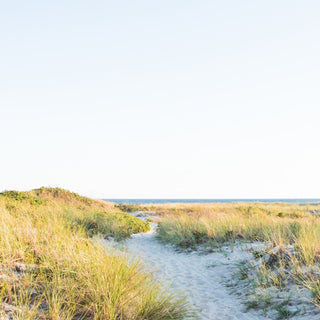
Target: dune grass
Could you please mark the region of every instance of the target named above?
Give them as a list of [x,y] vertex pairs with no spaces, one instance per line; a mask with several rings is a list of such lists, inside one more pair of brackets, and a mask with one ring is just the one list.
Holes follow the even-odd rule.
[[[251,284],[254,289],[265,290],[266,294],[262,299],[268,298],[268,288],[275,287],[284,293],[293,284],[299,288],[310,289],[309,301],[320,307],[320,204],[292,204],[280,203],[274,204],[252,203],[237,203],[219,204],[179,204],[147,205],[148,209],[157,212],[160,217],[158,228],[158,238],[164,242],[168,242],[180,247],[197,249],[199,245],[206,247],[219,247],[223,244],[239,242],[255,242],[266,243],[261,251],[253,252],[256,259],[254,268],[249,261],[239,273],[241,278],[251,277]],[[255,305],[266,305],[258,302],[255,296],[253,301]],[[281,305],[279,316],[286,306]]]
[[306,264],[311,263],[316,256],[320,253],[320,214],[311,214],[320,210],[320,205],[261,204],[235,203],[233,204],[214,204],[192,205],[181,204],[174,207],[166,205],[153,206],[153,209],[161,214],[159,225],[158,235],[161,240],[170,242],[174,244],[186,247],[208,242],[223,243],[227,241],[234,241],[237,239],[242,239],[252,241],[266,241],[274,245],[283,245],[294,244],[299,252],[301,260]]
[[158,236],[160,240],[173,243],[173,244],[184,247],[195,247],[197,244],[214,243],[218,245],[225,242],[238,240],[257,241],[261,241],[269,243],[272,247],[279,246],[295,245],[294,246],[297,253],[296,258],[302,265],[313,266],[316,262],[320,262],[320,213],[320,204],[314,204],[301,205],[293,204],[253,204],[242,203],[238,204],[215,204],[199,206],[200,205],[181,205],[175,208],[171,212],[171,208],[165,205],[154,208],[163,214],[159,224]]
[[122,239],[133,233],[149,230],[148,224],[122,212],[112,204],[105,203],[80,196],[62,189],[50,188],[42,188],[28,192],[5,192],[0,195],[0,312],[8,305],[15,319],[32,319],[73,320],[77,319],[134,320],[186,319],[191,316],[184,299],[171,295],[158,284],[150,273],[142,269],[138,262],[129,263],[126,257],[113,254],[91,239],[90,235],[99,234]]

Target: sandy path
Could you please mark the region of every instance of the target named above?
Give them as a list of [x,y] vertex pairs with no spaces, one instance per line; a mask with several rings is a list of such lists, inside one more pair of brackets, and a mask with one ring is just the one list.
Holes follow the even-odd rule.
[[126,243],[126,248],[128,252],[134,256],[140,256],[148,268],[157,271],[157,275],[161,281],[167,284],[172,284],[171,288],[176,292],[180,292],[186,294],[191,304],[199,313],[200,319],[231,320],[269,319],[258,314],[253,310],[247,312],[239,297],[231,293],[226,284],[233,280],[235,271],[237,270],[237,263],[246,258],[250,254],[236,247],[232,253],[230,248],[225,248],[224,252],[214,252],[206,255],[195,253],[177,252],[172,246],[160,244],[155,237],[155,232],[156,224],[151,224],[152,230],[148,233],[133,235]]

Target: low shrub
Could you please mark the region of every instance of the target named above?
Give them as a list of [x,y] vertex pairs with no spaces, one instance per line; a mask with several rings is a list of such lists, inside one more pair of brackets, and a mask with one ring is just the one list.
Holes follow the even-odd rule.
[[139,211],[145,211],[146,209],[146,208],[138,204],[129,204],[119,203],[121,204],[117,204],[115,207],[124,212],[131,213]]

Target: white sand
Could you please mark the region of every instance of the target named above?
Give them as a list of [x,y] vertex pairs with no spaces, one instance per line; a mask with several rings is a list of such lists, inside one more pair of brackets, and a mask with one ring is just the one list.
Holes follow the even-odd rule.
[[[199,319],[206,320],[248,320],[277,319],[279,314],[274,310],[265,313],[260,309],[252,309],[248,310],[243,303],[247,300],[246,293],[246,285],[238,282],[236,274],[239,270],[239,262],[253,259],[252,254],[248,252],[244,246],[239,244],[233,247],[227,246],[223,247],[223,250],[206,254],[193,251],[193,252],[178,251],[171,245],[165,245],[160,243],[156,238],[156,223],[150,223],[152,229],[150,232],[134,235],[126,241],[125,248],[129,255],[135,258],[140,257],[147,268],[157,272],[158,280],[167,285],[171,285],[171,291],[175,293],[186,295],[191,305],[197,312]],[[315,320],[320,319],[319,314],[315,315],[311,309],[318,309],[307,303],[307,312],[299,314],[289,318],[296,320]],[[149,217],[141,213],[133,214],[145,220]],[[256,245],[250,243],[250,247]],[[297,308],[294,304],[292,308]]]
[[235,295],[230,294],[226,284],[230,282],[237,268],[236,263],[244,259],[247,253],[238,248],[232,253],[215,252],[205,255],[194,252],[190,253],[181,252],[177,252],[172,246],[159,243],[155,237],[156,224],[152,224],[152,229],[149,233],[133,235],[127,242],[126,246],[129,253],[135,256],[140,256],[147,266],[147,267],[157,271],[159,279],[166,284],[171,284],[172,291],[186,294],[191,304],[199,313],[200,319],[231,320],[268,319],[251,310],[247,313],[240,299]]

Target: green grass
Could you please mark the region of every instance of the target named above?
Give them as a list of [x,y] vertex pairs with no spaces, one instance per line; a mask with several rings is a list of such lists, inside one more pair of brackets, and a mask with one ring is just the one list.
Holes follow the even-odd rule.
[[100,234],[106,237],[110,236],[115,238],[117,240],[121,240],[126,238],[135,233],[146,232],[150,230],[150,226],[149,224],[126,213],[112,212],[107,214],[103,211],[89,211],[84,214],[83,215],[83,211],[71,211],[67,210],[66,213],[66,218],[70,225],[75,229],[82,228],[86,231],[89,236]]
[[161,320],[193,318],[184,300],[172,295],[155,280],[150,272],[146,271],[137,262],[131,263],[123,256],[108,251],[89,237],[94,234],[111,235],[118,239],[122,239],[133,233],[148,230],[148,226],[140,220],[130,216],[109,204],[83,197],[62,189],[42,188],[28,192],[3,192],[0,197],[0,303],[7,303],[16,307],[15,318],[20,319],[76,320],[80,319],[127,320]]
[[121,203],[116,205],[116,208],[118,208],[122,211],[130,213],[138,211],[145,211],[147,210],[146,207],[143,206],[138,204],[127,204]]

